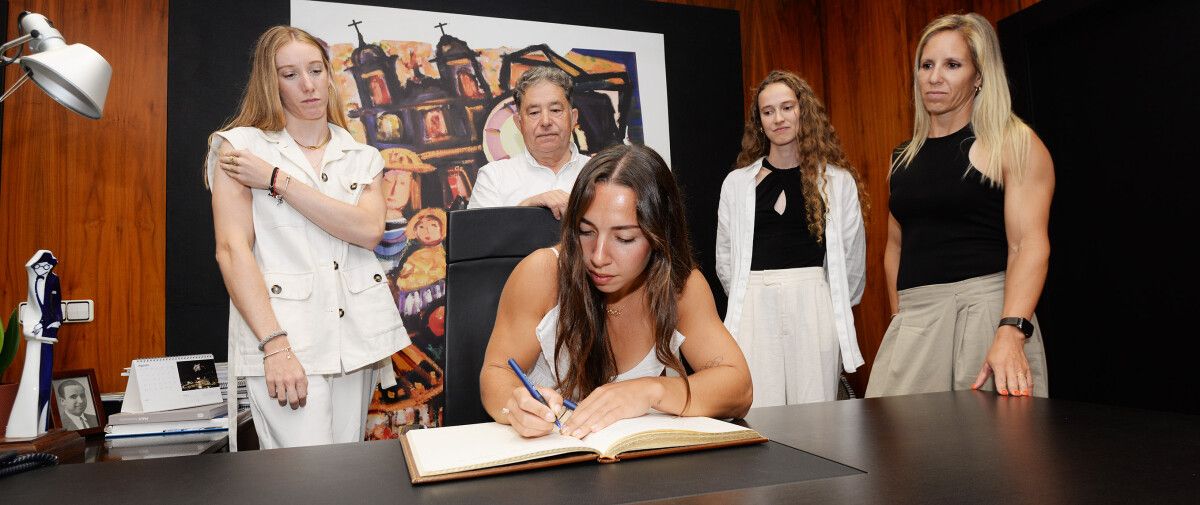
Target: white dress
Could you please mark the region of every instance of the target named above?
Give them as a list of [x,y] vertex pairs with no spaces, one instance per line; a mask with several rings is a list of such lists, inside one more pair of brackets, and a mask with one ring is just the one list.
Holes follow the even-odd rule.
[[[556,371],[566,372],[570,367],[567,355],[561,355],[555,364],[552,360],[555,350],[556,333],[559,314],[559,306],[555,305],[541,320],[535,330],[541,349],[533,370],[527,374],[534,385],[554,388],[557,384]],[[645,358],[632,368],[618,375],[612,382],[618,382],[645,377],[655,377],[663,375],[665,371],[668,376],[678,376],[657,359],[652,346]],[[673,354],[678,357],[680,353],[679,349],[686,338],[676,330],[672,336],[670,347]],[[583,399],[566,397],[577,401]]]

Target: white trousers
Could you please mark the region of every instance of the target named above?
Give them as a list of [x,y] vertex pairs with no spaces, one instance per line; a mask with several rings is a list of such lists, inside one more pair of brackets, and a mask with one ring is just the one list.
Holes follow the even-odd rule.
[[830,291],[822,266],[796,269],[751,271],[743,305],[743,316],[736,338],[747,360],[752,377],[754,393],[753,407],[773,406],[835,400],[841,372],[839,343],[834,323]]
[[377,382],[374,367],[367,367],[349,373],[333,375],[308,375],[308,395],[305,406],[294,410],[288,405],[280,406],[279,401],[269,396],[264,377],[246,377],[247,390],[255,426],[261,449],[268,449],[355,442],[364,440],[366,417],[373,388]]

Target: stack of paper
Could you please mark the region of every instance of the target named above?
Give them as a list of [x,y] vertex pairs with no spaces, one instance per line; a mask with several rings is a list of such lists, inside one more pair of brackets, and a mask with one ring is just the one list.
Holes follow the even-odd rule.
[[[126,413],[114,414],[105,428],[106,438],[135,437],[161,435],[176,435],[227,431],[229,422],[224,403],[197,407],[165,411],[142,413]],[[240,422],[250,415],[249,409],[239,409],[238,420]]]
[[226,433],[222,431],[215,431],[170,435],[107,438],[105,442],[108,458],[112,459],[127,460],[196,455],[210,449],[215,441],[224,439]]
[[[228,402],[228,364],[225,362],[217,362],[216,368],[221,390],[222,400]],[[239,409],[248,408],[249,404],[248,396],[246,390],[245,377],[239,377],[237,383],[237,396]]]

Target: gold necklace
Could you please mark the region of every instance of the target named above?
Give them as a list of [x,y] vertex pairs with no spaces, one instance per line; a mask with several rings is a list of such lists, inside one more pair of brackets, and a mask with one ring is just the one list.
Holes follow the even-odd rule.
[[313,146],[306,145],[293,138],[297,145],[306,149],[315,151],[325,146],[332,138],[332,133],[326,139],[317,145]]
[[609,307],[606,306],[605,311],[610,316],[619,317],[622,313],[621,308]]

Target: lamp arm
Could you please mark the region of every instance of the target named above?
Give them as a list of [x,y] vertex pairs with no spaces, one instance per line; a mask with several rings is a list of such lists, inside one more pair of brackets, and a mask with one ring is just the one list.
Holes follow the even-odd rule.
[[16,47],[19,47],[28,41],[32,39],[32,35],[28,34],[24,34],[17,38],[3,44],[0,48],[0,67],[6,66],[15,62],[17,58],[10,58],[4,55],[6,53],[10,50]]

